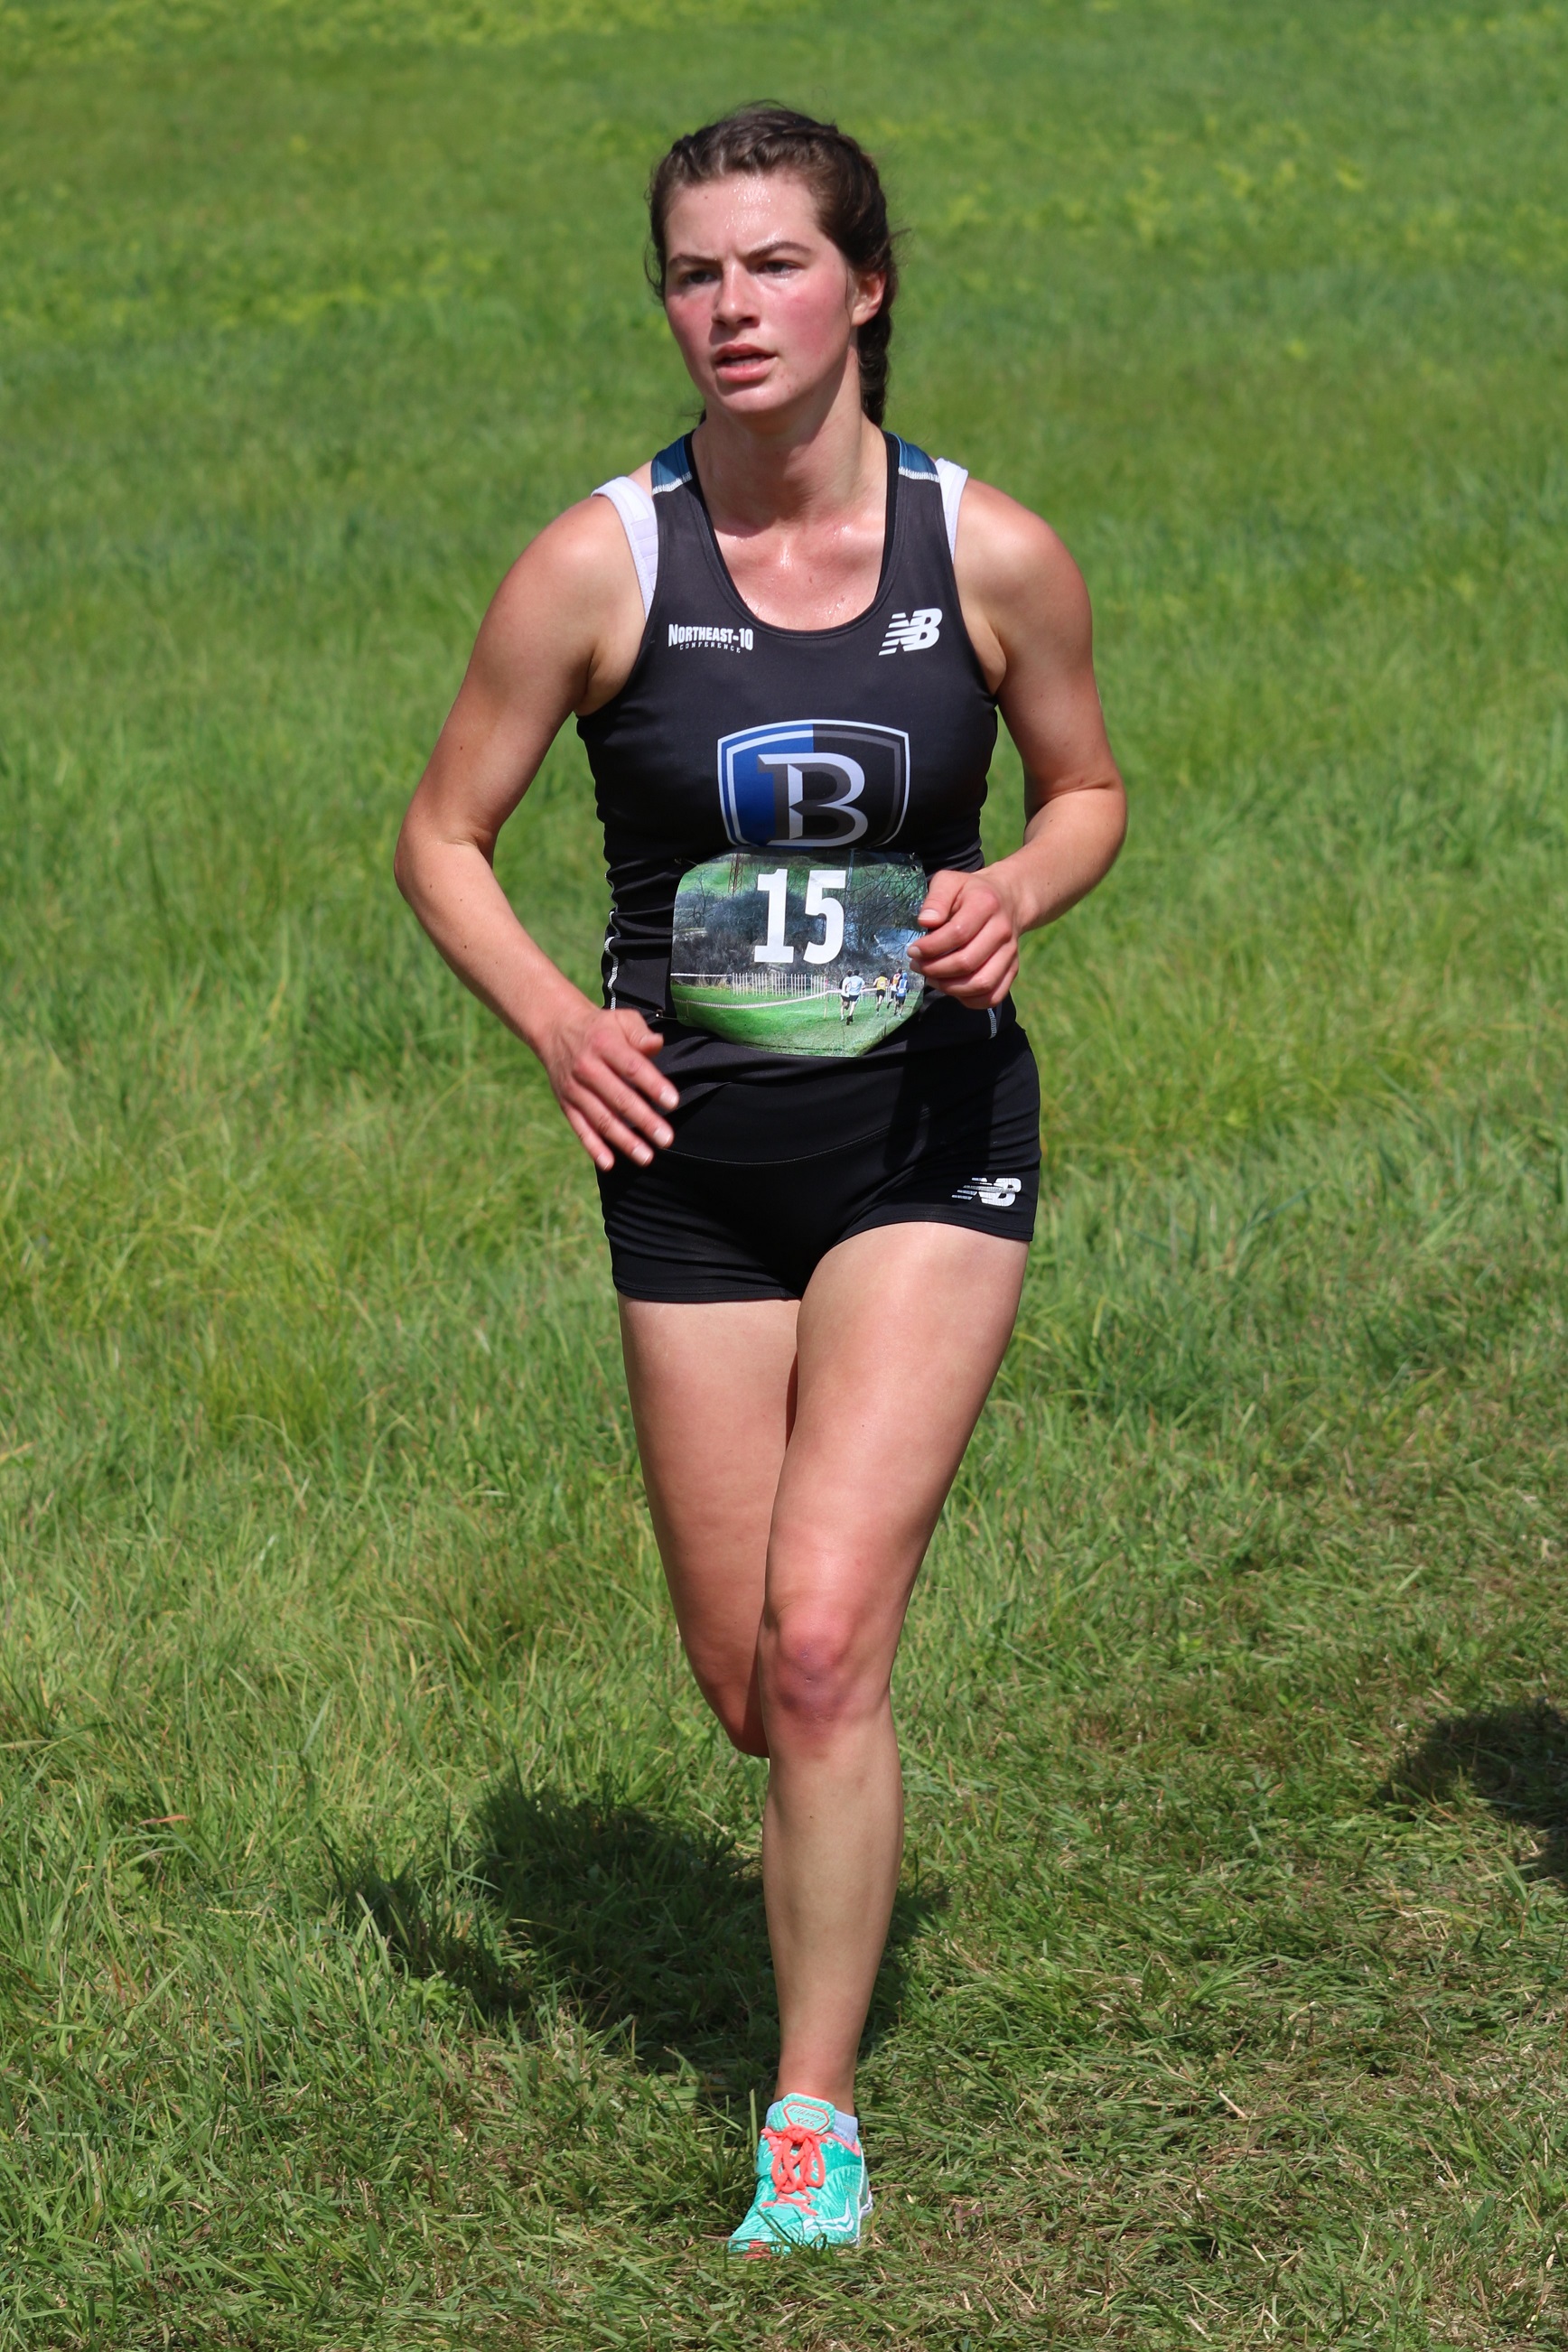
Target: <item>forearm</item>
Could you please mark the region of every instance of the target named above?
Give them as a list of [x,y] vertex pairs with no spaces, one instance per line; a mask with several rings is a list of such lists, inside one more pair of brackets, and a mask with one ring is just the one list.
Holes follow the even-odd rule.
[[547,1037],[563,1020],[591,1007],[589,1001],[558,968],[518,920],[483,851],[474,843],[447,841],[405,826],[395,866],[398,885],[433,943],[458,976],[513,1033],[542,1056]]
[[1119,778],[1056,793],[1028,822],[1021,848],[986,868],[987,877],[1005,896],[1020,934],[1054,921],[1094,888],[1110,868],[1121,847],[1126,829],[1125,794]]

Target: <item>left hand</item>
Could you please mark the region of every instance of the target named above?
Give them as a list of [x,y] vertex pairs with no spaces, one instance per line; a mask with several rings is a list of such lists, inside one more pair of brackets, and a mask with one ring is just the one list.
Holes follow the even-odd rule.
[[973,1009],[988,1010],[1003,1003],[1018,971],[1018,921],[994,868],[973,873],[942,869],[932,877],[917,920],[927,937],[910,946],[910,966],[945,994]]

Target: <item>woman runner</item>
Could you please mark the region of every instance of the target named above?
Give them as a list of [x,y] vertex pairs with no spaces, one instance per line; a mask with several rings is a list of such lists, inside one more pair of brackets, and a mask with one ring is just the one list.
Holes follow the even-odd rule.
[[[1038,1195],[1037,1074],[1011,999],[1020,934],[1059,917],[1105,876],[1123,838],[1124,800],[1094,686],[1087,592],[1061,541],[1032,512],[882,430],[897,268],[873,163],[833,124],[757,105],[679,140],[656,170],[649,196],[657,289],[703,409],[694,432],[558,517],[521,555],[499,590],[400,835],[396,879],[447,961],[540,1058],[565,1118],[598,1170],[641,1466],[680,1634],[698,1685],[737,1748],[769,1760],[762,1863],[783,2040],[752,2206],[729,2242],[744,2253],[857,2242],[871,2200],[854,2109],[856,2061],[900,1873],[903,1808],[889,1676],[914,1577],[1012,1330]],[[491,870],[496,837],[573,712],[595,777],[612,893],[602,1007],[584,997],[522,929]],[[999,708],[1023,759],[1028,820],[1022,847],[986,867],[977,830]],[[852,1024],[837,1012],[844,976],[897,965],[889,1019]]]

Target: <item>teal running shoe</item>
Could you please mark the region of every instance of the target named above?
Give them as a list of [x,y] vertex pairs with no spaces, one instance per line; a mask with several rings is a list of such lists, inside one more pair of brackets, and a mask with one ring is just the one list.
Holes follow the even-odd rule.
[[802,2095],[791,2095],[769,2107],[757,2151],[757,2189],[749,2211],[727,2242],[730,2252],[754,2258],[786,2252],[800,2247],[851,2247],[858,2243],[862,2220],[872,2210],[866,2162],[860,2145],[849,2146],[835,2133],[832,2104]]

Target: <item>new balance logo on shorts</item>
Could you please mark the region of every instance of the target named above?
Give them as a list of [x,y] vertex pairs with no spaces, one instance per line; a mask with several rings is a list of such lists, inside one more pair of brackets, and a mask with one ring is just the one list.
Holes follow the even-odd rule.
[[939,639],[942,613],[941,608],[919,608],[910,614],[894,613],[879,651],[881,656],[922,650],[935,645]]
[[955,1191],[951,1197],[956,1201],[974,1200],[994,1208],[1009,1209],[1016,1206],[1022,1188],[1022,1180],[1015,1177],[994,1177],[982,1175],[974,1177]]

